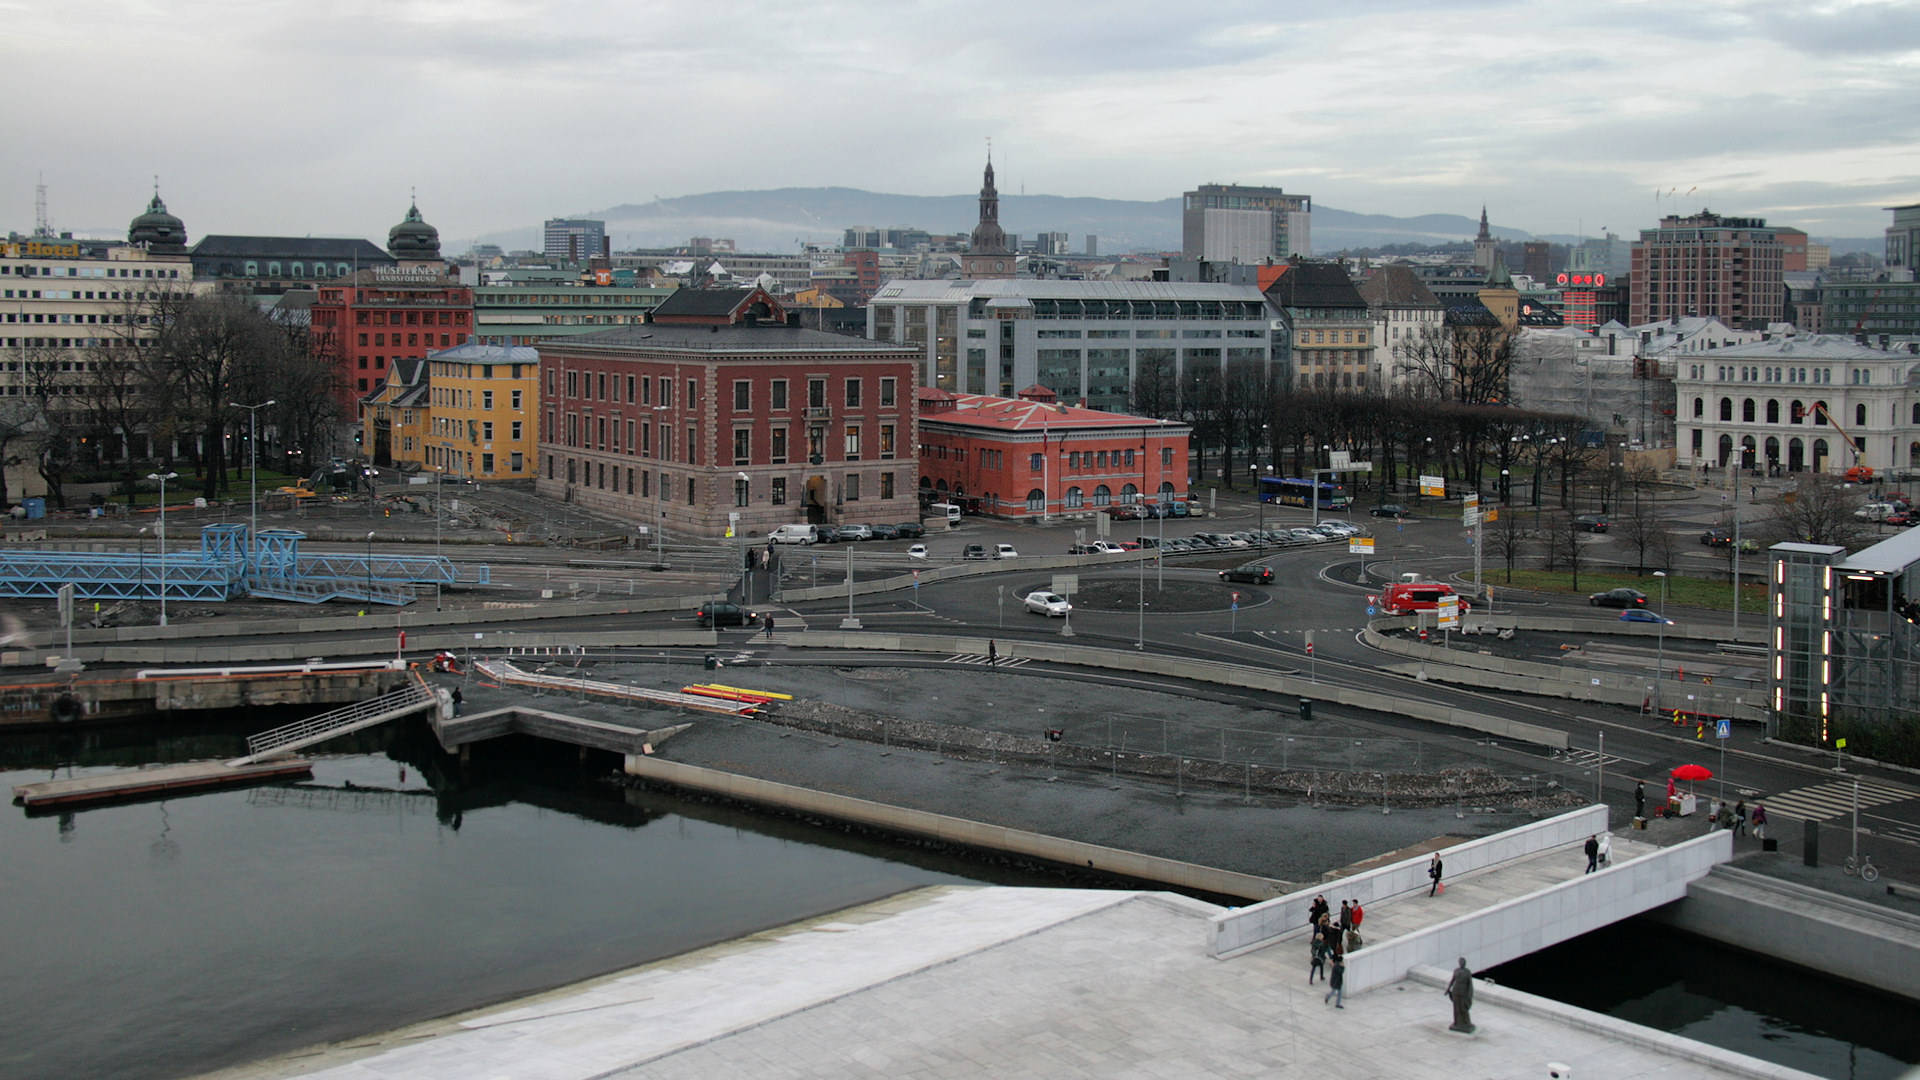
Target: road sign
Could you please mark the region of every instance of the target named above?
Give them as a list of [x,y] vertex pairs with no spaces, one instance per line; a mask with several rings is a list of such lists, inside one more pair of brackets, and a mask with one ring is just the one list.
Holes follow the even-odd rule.
[[1376,606],[1372,604],[1368,604],[1366,611],[1368,616],[1373,616],[1377,614],[1378,610]]
[[1308,655],[1312,655],[1314,651],[1313,631],[1308,629],[1305,633],[1305,650]]
[[1717,721],[1716,726],[1716,739],[1730,739],[1731,731],[1731,727],[1730,720],[1724,718]]
[[1419,480],[1419,493],[1424,496],[1444,497],[1446,492],[1444,477],[1427,475],[1420,475]]
[[1365,537],[1349,537],[1349,553],[1353,554],[1368,555],[1374,552],[1374,539]]
[[1459,621],[1459,599],[1456,594],[1440,597],[1437,610],[1437,625],[1441,627],[1450,627],[1457,626]]
[[1051,591],[1065,595],[1073,593],[1078,591],[1078,574],[1053,574],[1051,581]]

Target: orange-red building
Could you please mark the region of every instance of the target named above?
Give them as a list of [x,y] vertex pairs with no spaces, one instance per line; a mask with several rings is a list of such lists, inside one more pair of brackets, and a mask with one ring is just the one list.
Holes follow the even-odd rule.
[[473,291],[442,266],[380,268],[358,272],[347,283],[321,285],[311,311],[312,347],[320,354],[339,364],[349,416],[359,413],[355,403],[381,387],[388,371],[398,360],[424,358],[428,353],[465,344],[473,338]]
[[919,389],[920,491],[934,501],[957,501],[980,513],[1018,519],[1097,513],[1111,505],[1187,499],[1189,427],[1181,423],[1062,405],[1051,390],[1035,385],[1014,398]]

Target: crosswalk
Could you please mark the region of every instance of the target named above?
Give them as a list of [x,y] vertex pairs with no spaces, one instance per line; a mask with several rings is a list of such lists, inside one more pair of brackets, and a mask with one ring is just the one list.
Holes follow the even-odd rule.
[[[1851,814],[1854,807],[1854,781],[1849,779],[1826,782],[1763,797],[1756,801],[1764,805],[1770,816],[1787,816],[1802,820],[1825,820]],[[1858,789],[1859,793],[1858,804],[1862,809],[1920,797],[1920,791],[1876,781],[1860,780]]]
[[1580,749],[1556,750],[1552,756],[1556,760],[1568,763],[1581,768],[1593,768],[1597,765],[1611,768],[1622,763],[1637,764],[1647,764],[1644,762],[1636,761],[1611,754],[1604,754],[1594,750]]
[[[948,664],[987,666],[989,657],[985,654],[964,653],[951,655],[941,662]],[[1029,663],[1029,658],[1000,656],[993,666],[1004,668],[1023,666]]]

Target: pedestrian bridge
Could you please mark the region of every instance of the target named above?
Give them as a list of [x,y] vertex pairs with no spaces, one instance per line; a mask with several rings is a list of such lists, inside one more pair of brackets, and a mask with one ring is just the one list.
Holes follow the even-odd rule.
[[1358,899],[1364,907],[1363,947],[1348,954],[1344,986],[1349,994],[1400,981],[1421,964],[1450,969],[1464,955],[1475,969],[1495,966],[1684,898],[1690,884],[1732,857],[1732,834],[1721,830],[1666,848],[1615,835],[1610,865],[1592,874],[1585,873],[1584,843],[1589,835],[1607,832],[1607,808],[1596,805],[1516,829],[1439,850],[1445,869],[1446,892],[1429,898],[1426,854],[1215,916],[1210,923],[1209,954],[1225,960],[1274,944],[1296,942],[1304,951],[1309,932],[1306,913],[1314,897],[1323,895],[1337,912],[1340,901]]

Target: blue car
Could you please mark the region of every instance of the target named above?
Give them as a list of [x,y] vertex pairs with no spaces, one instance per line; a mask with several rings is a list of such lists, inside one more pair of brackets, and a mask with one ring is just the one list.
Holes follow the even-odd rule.
[[1673,620],[1666,619],[1654,611],[1638,608],[1633,608],[1622,611],[1619,617],[1620,621],[1650,623],[1659,623],[1673,626]]

